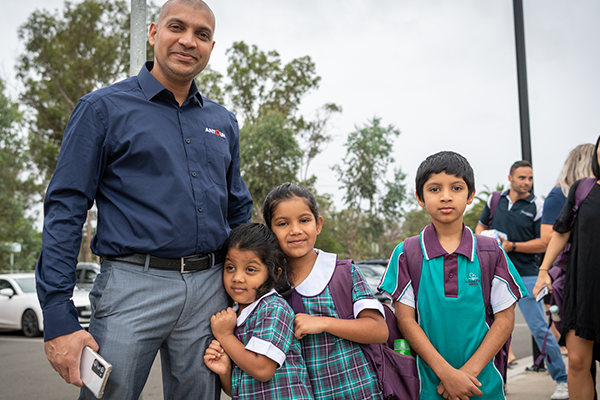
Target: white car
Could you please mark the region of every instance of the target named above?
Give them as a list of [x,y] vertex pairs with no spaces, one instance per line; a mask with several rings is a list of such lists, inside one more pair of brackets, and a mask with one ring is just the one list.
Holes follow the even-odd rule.
[[[0,274],[0,329],[7,329],[22,330],[24,335],[28,337],[39,336],[43,329],[43,317],[36,291],[35,278],[35,273],[19,273],[17,274]],[[75,289],[73,295],[73,301],[77,309],[80,324],[86,329],[89,325],[91,311],[89,299],[89,292],[83,290]]]

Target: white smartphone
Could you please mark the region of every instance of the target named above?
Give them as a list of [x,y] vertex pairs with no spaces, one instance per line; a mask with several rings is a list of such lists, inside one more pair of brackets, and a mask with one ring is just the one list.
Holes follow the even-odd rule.
[[544,286],[540,291],[536,297],[536,301],[538,302],[542,300],[549,292],[548,286]]
[[112,365],[109,363],[96,352],[87,345],[83,350],[80,362],[80,375],[82,380],[85,385],[97,398],[102,398],[108,378],[112,369]]

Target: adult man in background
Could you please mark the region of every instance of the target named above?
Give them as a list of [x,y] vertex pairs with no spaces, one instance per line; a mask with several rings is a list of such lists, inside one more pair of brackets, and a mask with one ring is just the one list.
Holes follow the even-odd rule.
[[[541,303],[536,302],[533,293],[538,274],[537,253],[544,252],[547,246],[540,240],[540,230],[543,201],[531,193],[533,182],[533,174],[531,164],[526,161],[518,161],[511,166],[509,177],[510,188],[502,192],[492,215],[492,195],[489,199],[482,213],[475,232],[480,235],[485,229],[493,229],[505,233],[508,239],[501,239],[501,245],[517,269],[530,295],[520,300],[518,304],[525,320],[540,350],[548,329]],[[547,337],[546,350],[547,355],[546,362],[550,374],[557,384],[551,400],[568,399],[567,378],[566,370],[558,344],[550,332]]]
[[[215,16],[202,0],[169,0],[164,4],[157,22],[150,25],[149,42],[154,48],[154,62],[147,62],[138,75],[85,96],[78,102],[67,125],[56,170],[46,194],[43,245],[36,269],[38,293],[44,314],[46,354],[50,362],[67,383],[82,386],[79,371],[79,360],[84,345],[98,351],[114,367],[104,393],[107,399],[138,399],[157,353],[161,349],[164,399],[220,398],[218,378],[205,367],[202,356],[211,339],[210,316],[227,307],[228,299],[222,284],[223,247],[231,228],[249,221],[253,202],[240,175],[238,120],[229,111],[200,95],[193,78],[207,66],[214,44]],[[89,333],[81,329],[71,297],[76,280],[75,271],[85,216],[95,199],[98,209],[97,231],[92,243],[92,251],[102,257],[102,269],[90,294],[92,312]],[[84,388],[80,398],[91,398],[91,392]]]

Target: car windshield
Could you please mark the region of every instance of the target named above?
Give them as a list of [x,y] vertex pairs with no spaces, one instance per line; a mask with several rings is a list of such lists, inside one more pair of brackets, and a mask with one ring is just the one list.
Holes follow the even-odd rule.
[[35,279],[32,277],[30,278],[16,278],[15,280],[21,288],[23,292],[28,293],[35,293],[36,291]]

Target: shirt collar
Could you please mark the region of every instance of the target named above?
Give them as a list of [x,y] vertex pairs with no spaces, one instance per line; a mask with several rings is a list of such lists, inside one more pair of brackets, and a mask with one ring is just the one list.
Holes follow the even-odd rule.
[[310,273],[306,279],[295,288],[298,293],[305,297],[313,297],[322,293],[331,279],[335,270],[337,255],[320,250],[314,249],[317,253],[317,259]]
[[[241,326],[258,305],[262,299],[268,296],[272,295],[276,295],[281,297],[275,289],[271,289],[269,292],[262,296],[242,310],[240,314],[237,318],[237,326]],[[232,308],[236,313],[239,308],[239,305],[237,304]]]
[[[139,84],[147,99],[151,100],[159,94],[167,89],[150,73],[154,65],[154,61],[147,61],[142,67],[137,76]],[[203,100],[194,79],[192,81],[187,101],[192,101],[193,97],[198,102],[199,106],[203,106]]]
[[[428,260],[448,254],[446,250],[441,245],[438,240],[434,225],[430,224],[425,228],[421,234],[421,242],[424,257]],[[464,256],[473,261],[474,255],[474,236],[472,230],[463,224],[463,229],[461,241],[454,253],[462,254]]]

